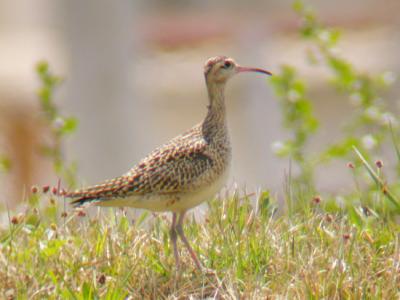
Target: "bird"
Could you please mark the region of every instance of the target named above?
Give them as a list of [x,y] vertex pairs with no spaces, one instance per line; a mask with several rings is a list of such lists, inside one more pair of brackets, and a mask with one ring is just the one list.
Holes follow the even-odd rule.
[[66,197],[72,199],[71,204],[77,207],[95,206],[108,207],[128,207],[144,209],[156,212],[172,212],[172,220],[169,233],[175,259],[176,269],[180,269],[180,258],[177,245],[178,236],[190,255],[197,269],[202,270],[202,266],[184,233],[183,226],[184,217],[187,211],[212,198],[225,184],[230,170],[232,151],[227,124],[224,92],[227,81],[238,73],[249,72],[255,72],[272,75],[270,71],[258,68],[244,67],[237,64],[234,59],[224,56],[217,56],[208,59],[204,66],[204,73],[208,96],[207,113],[203,121],[154,150],[123,175],[96,185],[65,193]]

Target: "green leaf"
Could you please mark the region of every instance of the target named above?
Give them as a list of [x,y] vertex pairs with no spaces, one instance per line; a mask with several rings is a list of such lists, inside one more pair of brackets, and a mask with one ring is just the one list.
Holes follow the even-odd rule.
[[48,105],[51,97],[51,91],[47,86],[43,86],[43,87],[39,89],[38,94],[39,97],[41,101],[41,103],[45,109]]
[[324,155],[324,156],[328,156],[331,158],[339,157],[343,157],[347,155],[352,149],[354,145],[358,146],[359,144],[359,140],[353,137],[349,137],[339,143],[331,145],[326,151]]
[[304,3],[301,1],[299,0],[297,0],[293,2],[292,7],[294,11],[298,13],[302,13],[304,10]]
[[93,298],[93,293],[91,285],[90,285],[86,282],[84,282],[82,286],[82,299],[93,299],[92,296]]
[[139,217],[136,221],[135,224],[135,226],[139,226],[146,220],[149,215],[149,212],[148,211],[144,211]]
[[357,211],[353,205],[350,205],[348,208],[348,216],[351,223],[356,226],[360,229],[362,229],[364,223],[362,218]]
[[356,79],[352,65],[340,58],[332,56],[328,58],[328,63],[332,69],[333,69],[336,74],[336,82],[341,85],[345,88],[351,88]]
[[41,254],[46,258],[48,258],[54,256],[58,254],[61,248],[65,243],[65,241],[63,240],[49,240],[46,245],[45,241],[43,242],[45,245],[41,251]]
[[36,67],[36,71],[39,75],[43,76],[43,75],[48,73],[49,68],[48,63],[47,61],[41,61],[37,63]]
[[319,31],[318,37],[319,39],[322,43],[326,44],[326,47],[330,48],[336,45],[339,40],[340,36],[340,32],[338,30],[330,29],[323,29]]
[[78,122],[76,118],[72,117],[67,117],[69,118],[65,118],[64,121],[63,127],[61,128],[61,132],[64,134],[70,134],[76,131],[78,124]]
[[2,155],[0,155],[0,172],[6,172],[10,171],[10,170],[12,166],[11,160],[7,157]]
[[392,143],[394,147],[396,154],[398,162],[399,164],[400,162],[400,150],[398,144],[398,143],[393,127],[391,123],[389,123],[389,128],[390,130]]
[[329,35],[330,39],[329,38],[330,47],[331,47],[336,45],[340,39],[341,34],[339,30],[333,29],[334,30],[330,30],[330,37]]
[[268,215],[269,211],[270,211],[271,203],[270,194],[268,190],[267,191],[263,191],[260,195],[258,201],[258,209],[261,215],[264,216]]

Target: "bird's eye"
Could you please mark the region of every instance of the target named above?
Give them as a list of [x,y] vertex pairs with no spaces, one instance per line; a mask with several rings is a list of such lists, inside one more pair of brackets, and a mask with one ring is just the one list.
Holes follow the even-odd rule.
[[232,63],[228,61],[226,61],[223,66],[225,69],[230,68],[232,65]]

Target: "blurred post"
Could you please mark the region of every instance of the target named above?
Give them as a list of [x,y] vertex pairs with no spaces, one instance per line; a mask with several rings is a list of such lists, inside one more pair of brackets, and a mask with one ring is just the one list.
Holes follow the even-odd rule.
[[135,111],[133,83],[136,81],[131,77],[136,47],[134,36],[134,12],[137,1],[117,1],[97,0],[81,1],[64,1],[66,24],[65,30],[68,51],[70,55],[68,77],[66,81],[66,96],[70,113],[79,119],[80,127],[68,152],[80,158],[78,162],[80,179],[85,179],[91,183],[119,174],[129,167],[132,157],[129,150],[133,147],[133,141],[137,135],[134,131],[140,131]]

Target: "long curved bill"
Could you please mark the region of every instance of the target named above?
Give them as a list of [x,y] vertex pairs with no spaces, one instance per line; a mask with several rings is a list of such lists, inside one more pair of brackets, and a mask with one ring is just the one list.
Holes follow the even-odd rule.
[[263,69],[257,68],[245,67],[239,66],[236,68],[237,72],[237,73],[244,72],[256,72],[266,74],[271,76],[272,74],[271,72]]

